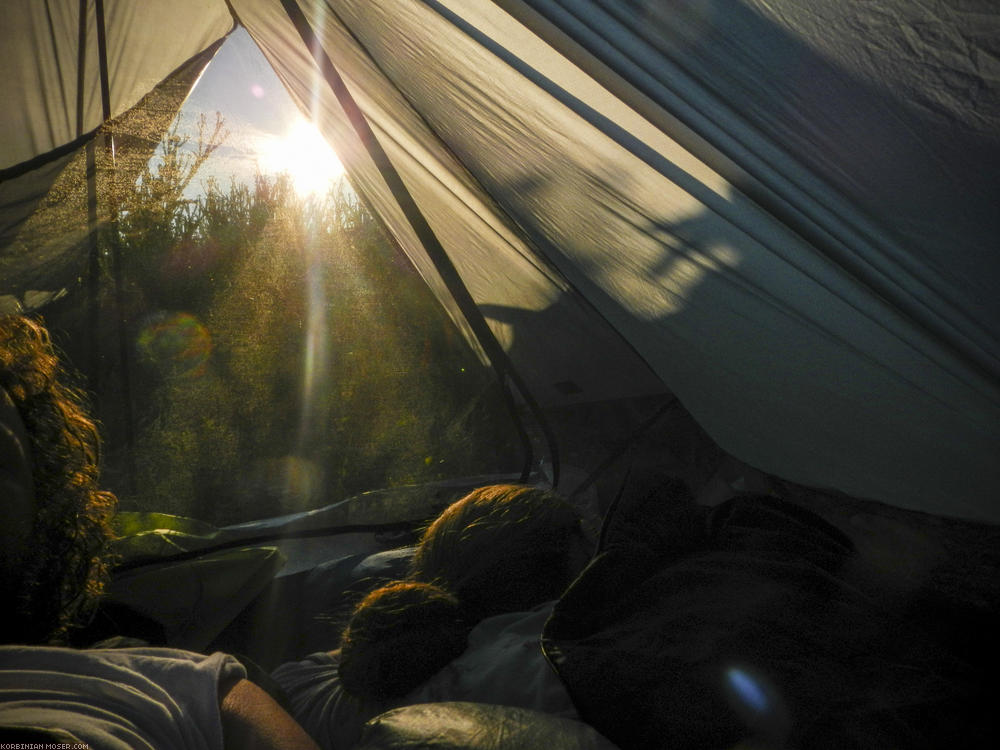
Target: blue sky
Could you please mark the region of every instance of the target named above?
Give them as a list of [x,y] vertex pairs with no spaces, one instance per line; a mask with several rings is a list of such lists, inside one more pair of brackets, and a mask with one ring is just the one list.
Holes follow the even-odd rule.
[[[326,174],[317,174],[315,170],[324,167],[333,179],[341,170],[331,149],[326,161],[321,154],[329,148],[318,140],[310,141],[310,158],[305,161],[295,153],[294,147],[303,145],[303,117],[266,60],[245,30],[240,27],[231,34],[198,81],[179,114],[181,132],[190,135],[192,144],[197,141],[197,120],[204,113],[211,128],[217,111],[222,113],[229,136],[194,179],[187,192],[191,198],[202,192],[205,179],[213,177],[226,187],[231,179],[247,181],[252,179],[258,168],[265,173],[288,171],[298,183],[307,178],[314,187],[325,182]],[[304,177],[303,170],[313,172]]]

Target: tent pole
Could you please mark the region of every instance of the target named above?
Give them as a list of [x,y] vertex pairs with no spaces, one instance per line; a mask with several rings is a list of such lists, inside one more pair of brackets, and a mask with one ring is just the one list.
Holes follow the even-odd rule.
[[[89,340],[87,368],[90,390],[96,395],[100,393],[101,376],[99,322],[99,291],[100,271],[97,232],[96,161],[96,132],[85,145],[87,196],[87,221],[88,266],[86,278],[88,333]],[[86,78],[87,46],[87,0],[79,0],[78,11],[78,36],[76,128],[76,136],[81,138],[84,125],[84,95]]]
[[500,393],[506,407],[511,416],[517,433],[522,445],[524,453],[524,462],[519,481],[524,484],[529,478],[534,460],[534,452],[532,440],[525,426],[505,377],[494,367],[499,380]]
[[[314,30],[295,0],[282,0],[282,5],[321,73],[343,109],[358,136],[452,296],[462,312],[500,379],[501,387],[506,388],[506,379],[510,378],[543,431],[552,463],[552,486],[558,487],[560,470],[558,452],[555,437],[547,420],[524,382],[513,368],[503,348],[498,342],[463,281],[460,275],[407,188],[398,172],[379,142],[372,128],[321,44]],[[529,452],[522,476],[526,480],[534,456]]]
[[99,255],[96,183],[96,144],[93,138],[86,146],[87,211],[88,217],[88,226],[87,241],[89,246],[87,280],[87,306],[89,349],[88,375],[90,383],[90,390],[99,398],[101,383],[101,366],[99,326],[100,322],[100,262]]
[[569,496],[571,500],[581,495],[588,489],[636,443],[640,437],[667,413],[671,409],[680,402],[678,396],[673,397],[646,419],[603,460],[573,491]]
[[79,0],[78,56],[76,118],[76,137],[78,138],[83,134],[84,124],[84,100],[86,61],[87,37],[87,0]]
[[100,76],[103,121],[109,120],[111,116],[110,87],[108,68],[106,30],[104,8],[104,0],[95,0],[95,8],[97,24],[97,34]]
[[[118,235],[117,202],[112,184],[109,200],[111,207],[110,231],[108,236],[111,247],[111,262],[115,285],[115,304],[117,315],[118,352],[121,371],[122,399],[124,411],[124,427],[128,472],[128,491],[133,494],[137,491],[137,480],[132,389],[129,362],[129,345],[124,300],[124,285],[120,243]],[[111,118],[110,84],[107,50],[107,39],[104,9],[104,0],[95,0],[103,122],[107,122]],[[105,154],[108,158],[112,175],[116,168],[114,134],[109,132],[105,137]]]

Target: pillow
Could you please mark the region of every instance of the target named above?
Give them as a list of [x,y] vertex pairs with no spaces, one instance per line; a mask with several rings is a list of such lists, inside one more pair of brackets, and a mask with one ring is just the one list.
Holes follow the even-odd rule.
[[616,750],[616,746],[583,722],[562,718],[531,710],[490,704],[463,702],[444,702],[408,706],[385,712],[366,723],[356,750],[414,750],[432,747],[436,750],[520,750],[539,747],[548,750]]

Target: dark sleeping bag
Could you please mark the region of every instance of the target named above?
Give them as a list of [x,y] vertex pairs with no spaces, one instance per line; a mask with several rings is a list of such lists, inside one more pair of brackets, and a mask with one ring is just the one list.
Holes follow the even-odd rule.
[[673,483],[641,497],[610,518],[597,556],[559,602],[543,633],[544,651],[566,685],[583,720],[623,748],[727,748],[747,739],[764,748],[926,748],[987,746],[983,707],[968,667],[939,648],[917,628],[900,620],[840,576],[855,552],[849,538],[811,512],[767,496],[739,496],[712,510],[690,503],[683,488]]

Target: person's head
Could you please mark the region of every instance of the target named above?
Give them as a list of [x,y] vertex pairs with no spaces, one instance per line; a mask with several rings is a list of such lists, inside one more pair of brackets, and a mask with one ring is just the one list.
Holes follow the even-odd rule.
[[415,552],[409,581],[392,583],[368,594],[357,606],[342,637],[340,673],[343,688],[357,697],[381,700],[406,694],[464,651],[468,633],[479,620],[499,613],[524,611],[558,597],[585,564],[590,550],[579,513],[556,493],[522,485],[495,485],[476,489],[447,508],[425,531]]
[[411,578],[439,585],[455,594],[470,618],[476,620],[500,613],[526,610],[559,596],[590,557],[580,515],[576,509],[554,492],[523,485],[502,484],[478,488],[448,507],[425,531],[414,555]]
[[398,581],[372,591],[359,603],[341,638],[341,659],[339,671],[344,689],[353,695],[380,700],[404,695],[465,649],[469,628],[457,598],[449,592],[431,584],[413,581]]
[[45,327],[25,316],[0,316],[0,438],[7,456],[0,460],[0,485],[5,491],[0,510],[0,545],[5,549],[0,559],[0,602],[5,610],[0,622],[0,643],[40,643],[57,641],[72,627],[88,615],[103,585],[107,571],[104,556],[110,534],[109,521],[116,505],[113,494],[98,490],[98,434],[83,405],[83,395],[68,385]]

